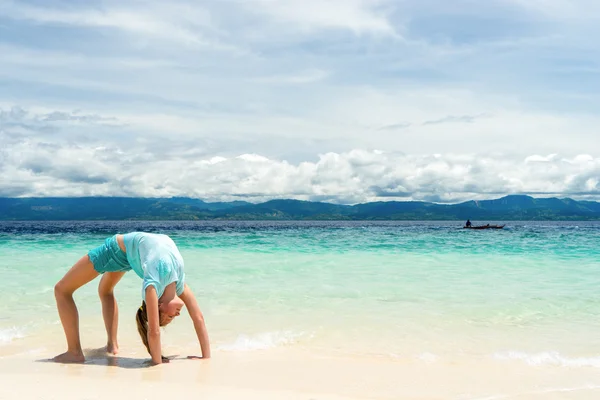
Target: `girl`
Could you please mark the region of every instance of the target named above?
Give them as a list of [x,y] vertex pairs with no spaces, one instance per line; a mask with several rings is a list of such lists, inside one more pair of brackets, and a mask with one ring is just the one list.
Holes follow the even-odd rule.
[[78,311],[72,296],[75,290],[102,274],[98,290],[102,305],[102,312],[107,334],[107,353],[118,354],[117,330],[118,320],[118,310],[113,291],[115,286],[127,271],[132,270],[142,279],[142,306],[137,310],[136,319],[139,334],[152,359],[153,365],[169,361],[161,355],[160,327],[168,324],[179,314],[181,309],[185,305],[192,320],[200,343],[203,358],[210,358],[210,345],[203,315],[191,290],[185,282],[184,262],[174,242],[167,235],[139,232],[125,234],[117,234],[105,240],[104,244],[90,251],[78,261],[55,286],[55,295],[59,316],[65,332],[68,348],[66,352],[53,358],[55,362],[74,363],[85,361],[80,341]]

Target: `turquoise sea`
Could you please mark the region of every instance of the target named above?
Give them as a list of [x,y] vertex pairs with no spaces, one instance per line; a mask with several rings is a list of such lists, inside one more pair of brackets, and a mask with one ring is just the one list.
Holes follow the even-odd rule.
[[[0,305],[0,357],[30,350],[65,346],[54,303],[53,286],[76,260],[112,234],[138,230],[165,233],[173,237],[184,258],[188,283],[195,292],[206,318],[214,350],[231,352],[264,351],[286,347],[344,355],[364,355],[397,359],[417,359],[425,361],[508,360],[534,365],[547,364],[570,367],[600,367],[600,222],[509,222],[503,230],[464,230],[459,222],[66,222],[0,222],[0,281],[3,287]],[[77,291],[76,300],[80,310],[83,347],[101,346],[104,334],[96,281]],[[134,312],[141,302],[141,280],[130,272],[115,289],[120,307],[120,330],[134,332]],[[185,315],[166,329],[165,342],[175,347],[198,346]]]

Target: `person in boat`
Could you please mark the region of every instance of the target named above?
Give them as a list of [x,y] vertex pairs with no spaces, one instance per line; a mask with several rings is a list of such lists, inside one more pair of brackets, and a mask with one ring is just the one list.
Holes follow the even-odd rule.
[[472,224],[470,220],[471,219],[468,219],[465,226],[468,228],[469,228],[473,225]]

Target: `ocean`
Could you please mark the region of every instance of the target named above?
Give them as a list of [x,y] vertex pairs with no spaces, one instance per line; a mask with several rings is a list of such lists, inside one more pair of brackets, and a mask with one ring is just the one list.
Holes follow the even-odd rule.
[[[598,263],[600,235],[600,222],[508,222],[503,230],[462,230],[463,222],[131,222],[64,222],[0,222],[0,281],[3,287],[0,308],[0,357],[63,351],[65,344],[54,301],[53,286],[79,258],[110,235],[132,231],[160,232],[171,236],[183,254],[187,279],[204,313],[215,354],[277,351],[289,349],[340,357],[362,357],[409,361],[426,365],[441,363],[505,363],[563,368],[600,368],[600,271]],[[121,328],[128,340],[121,340],[121,347],[134,346],[139,357],[148,358],[135,332],[134,314],[141,303],[141,280],[130,271],[116,287]],[[96,280],[76,292],[84,348],[101,347],[105,339]],[[188,317],[184,314],[164,330],[164,343],[168,350],[196,352],[198,346]]]

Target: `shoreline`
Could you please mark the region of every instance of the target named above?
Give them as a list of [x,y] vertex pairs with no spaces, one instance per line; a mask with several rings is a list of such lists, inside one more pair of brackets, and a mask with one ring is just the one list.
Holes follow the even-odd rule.
[[44,361],[49,352],[0,358],[0,398],[15,398],[9,393],[16,388],[20,399],[58,398],[67,399],[126,398],[154,398],[177,395],[203,395],[211,399],[318,399],[322,400],[397,399],[432,400],[436,399],[477,400],[508,399],[591,399],[600,395],[600,377],[596,367],[569,368],[551,365],[534,367],[516,361],[502,362],[427,362],[403,359],[385,360],[368,357],[337,357],[293,349],[275,349],[271,350],[240,353],[216,352],[211,360],[185,360],[185,354],[178,355],[168,364],[148,367],[148,358],[128,351],[111,358],[98,351],[87,351],[87,363],[67,365]]

